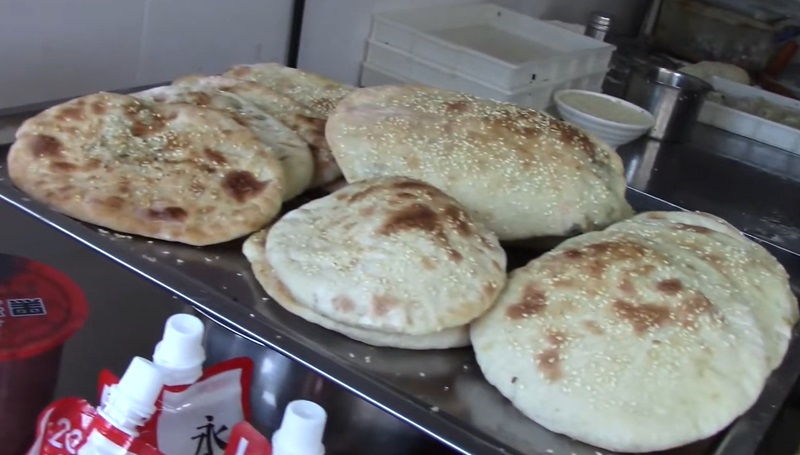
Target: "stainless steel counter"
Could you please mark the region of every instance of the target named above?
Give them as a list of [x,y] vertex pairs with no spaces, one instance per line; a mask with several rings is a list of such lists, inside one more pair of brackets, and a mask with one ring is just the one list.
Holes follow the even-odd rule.
[[[482,378],[469,349],[417,352],[367,346],[301,320],[274,304],[257,284],[239,250],[242,241],[198,248],[116,234],[67,218],[24,196],[7,181],[3,167],[5,150],[0,147],[0,198],[183,298],[208,317],[259,344],[265,345],[308,367],[361,398],[465,454],[537,453],[596,454],[596,449],[552,433],[525,418]],[[752,234],[760,234],[779,246],[800,251],[798,233],[796,159],[778,150],[756,144],[701,125],[694,132],[695,141],[688,145],[666,145],[642,140],[619,150],[627,163],[632,204],[640,210],[676,208],[668,203],[635,190],[641,189],[689,209],[704,210],[727,218],[734,224]],[[800,347],[796,339],[781,369],[771,379],[757,405],[724,433],[671,453],[752,454],[800,372]],[[775,248],[771,249],[793,274],[796,293],[800,275],[800,256]],[[375,453],[372,446],[359,453]]]
[[706,211],[726,219],[743,231],[793,251],[800,252],[800,156],[698,123],[692,133],[691,142],[684,144],[670,144],[644,138],[622,147],[618,151],[624,161],[629,186],[648,193],[690,210]]

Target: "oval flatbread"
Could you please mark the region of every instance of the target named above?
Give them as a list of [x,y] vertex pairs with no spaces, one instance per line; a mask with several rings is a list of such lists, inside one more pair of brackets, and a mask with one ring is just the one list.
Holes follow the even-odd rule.
[[325,138],[325,117],[318,114],[294,100],[264,85],[255,82],[220,76],[186,76],[173,82],[173,85],[186,86],[203,90],[219,90],[237,96],[274,116],[288,127],[295,131],[309,145],[314,161],[314,174],[310,187],[318,187],[339,179],[342,175]]
[[250,129],[273,152],[284,169],[285,179],[283,201],[290,200],[305,191],[310,185],[314,170],[314,165],[309,147],[297,134],[275,118],[254,105],[231,94],[206,87],[163,86],[132,94],[134,97],[147,101],[162,103],[186,103],[222,111],[238,123]]
[[520,240],[538,237],[571,235],[598,229],[631,215],[632,211],[624,197],[626,187],[620,158],[613,150],[571,125],[536,111],[454,92],[419,86],[380,86],[358,89],[341,101],[327,122],[326,135],[335,157],[347,180],[353,182],[374,177],[399,175],[422,180],[442,190],[460,202],[474,218],[493,230],[501,240]]
[[[351,327],[370,334],[370,338],[339,330],[346,335],[376,344],[418,348],[451,346],[419,344],[442,338],[457,341],[465,326],[490,306],[505,281],[505,255],[494,235],[478,223],[473,222],[456,202],[435,188],[417,181],[400,178],[384,178],[350,185],[328,196],[311,202],[287,214],[270,228],[265,244],[262,271],[270,275],[264,282],[268,293],[287,309],[322,325],[321,318],[335,322],[339,327]],[[417,345],[397,344],[397,339],[415,341]],[[314,320],[307,316],[309,312],[321,317]],[[306,314],[298,312],[297,307],[303,308]]]
[[8,155],[9,174],[18,187],[35,198],[72,217],[119,231],[195,245],[203,245],[223,242],[260,229],[280,211],[284,176],[280,164],[252,132],[220,112],[184,104],[150,104],[129,96],[106,93],[98,93],[73,100],[49,109],[26,121],[17,132],[17,138]]
[[222,75],[238,79],[253,81],[267,86],[282,94],[287,96],[309,108],[322,118],[327,118],[333,111],[340,100],[351,92],[353,88],[316,74],[310,73],[276,63],[258,63],[260,64],[236,65]]
[[650,452],[679,446],[714,435],[750,407],[758,397],[770,372],[779,364],[786,351],[792,327],[798,319],[797,301],[791,292],[785,270],[766,250],[742,236],[726,222],[706,214],[674,212],[649,212],[613,225],[604,231],[577,236],[513,273],[494,307],[471,325],[471,338],[479,365],[488,381],[525,414],[548,429],[608,450],[627,452]]

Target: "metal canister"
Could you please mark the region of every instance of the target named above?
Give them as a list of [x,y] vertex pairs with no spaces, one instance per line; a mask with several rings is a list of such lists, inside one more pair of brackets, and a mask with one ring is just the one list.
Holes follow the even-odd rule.
[[655,120],[655,124],[648,135],[652,138],[668,142],[682,142],[688,140],[692,129],[696,121],[706,95],[713,88],[706,82],[693,76],[657,66],[638,66],[631,72],[624,98],[653,113]]
[[612,17],[606,13],[598,12],[593,12],[590,16],[585,31],[585,35],[604,42],[611,28],[612,22]]

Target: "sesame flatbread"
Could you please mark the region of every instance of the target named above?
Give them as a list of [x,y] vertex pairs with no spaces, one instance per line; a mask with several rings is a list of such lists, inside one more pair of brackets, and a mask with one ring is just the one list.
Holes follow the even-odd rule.
[[305,191],[310,185],[314,170],[314,165],[308,145],[293,131],[271,115],[249,102],[229,93],[206,87],[170,86],[163,86],[132,94],[134,97],[148,101],[162,103],[186,103],[222,111],[238,123],[250,129],[274,154],[284,169],[285,179],[283,201],[290,200]]
[[259,83],[222,76],[185,76],[174,81],[172,85],[186,86],[203,90],[215,89],[229,93],[249,102],[272,115],[294,131],[309,145],[314,161],[314,174],[312,178],[311,187],[318,187],[339,179],[342,175],[335,161],[325,138],[325,122],[326,117],[316,113],[312,110],[289,97]]
[[8,172],[16,185],[31,196],[72,217],[123,232],[196,245],[204,245],[227,241],[260,229],[280,211],[284,177],[280,164],[251,131],[220,112],[184,104],[150,104],[129,96],[105,93],[81,97],[51,108],[28,120],[17,130],[17,138],[8,155]]
[[325,118],[332,113],[339,101],[353,90],[353,87],[345,85],[319,75],[292,68],[276,63],[261,63],[246,65],[235,65],[223,75],[238,79],[254,81],[267,86],[282,94],[287,96],[307,107],[321,117]]
[[[505,255],[493,233],[471,219],[456,202],[435,188],[417,181],[400,178],[383,178],[351,185],[288,213],[271,227],[264,246],[264,264],[260,269],[271,277],[262,281],[268,293],[287,309],[320,324],[327,320],[336,322],[327,326],[354,338],[375,344],[419,348],[449,347],[463,344],[463,327],[491,305],[505,282]],[[345,330],[345,326],[359,329],[360,333]],[[448,340],[449,346],[442,346],[441,339]],[[308,312],[321,316],[312,320]],[[301,314],[295,307],[302,307],[306,314]]]
[[770,372],[779,364],[786,351],[792,327],[798,319],[797,301],[791,292],[785,270],[765,249],[741,235],[724,221],[703,213],[649,212],[613,225],[606,230],[575,237],[511,274],[507,286],[492,309],[472,324],[471,337],[477,360],[487,380],[525,414],[548,429],[611,451],[646,452],[672,448],[711,436],[726,427],[756,401]]
[[598,229],[631,215],[632,211],[624,197],[626,187],[621,160],[613,150],[571,125],[536,111],[467,95],[423,86],[381,86],[359,89],[342,100],[327,122],[326,138],[346,179],[350,182],[376,177],[398,175],[422,180],[444,191],[465,206],[470,215],[494,231],[501,240],[520,240],[540,237],[572,235]]

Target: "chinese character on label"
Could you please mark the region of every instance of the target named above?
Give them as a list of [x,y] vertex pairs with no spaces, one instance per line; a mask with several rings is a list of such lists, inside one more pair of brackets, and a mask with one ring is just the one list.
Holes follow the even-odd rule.
[[0,318],[4,318],[6,317],[4,305],[3,307],[3,300],[0,300]]
[[7,302],[10,317],[18,317],[39,316],[46,315],[46,309],[43,300],[40,298],[26,298],[22,299],[8,299]]

